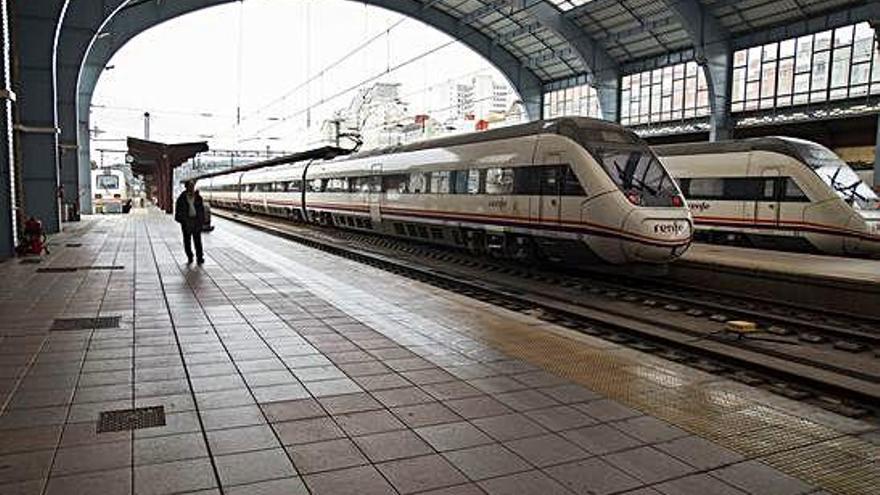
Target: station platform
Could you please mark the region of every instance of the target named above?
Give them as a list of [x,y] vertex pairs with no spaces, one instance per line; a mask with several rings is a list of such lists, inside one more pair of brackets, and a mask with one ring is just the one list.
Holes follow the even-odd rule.
[[683,257],[682,261],[738,268],[771,274],[789,274],[805,277],[826,279],[830,281],[847,282],[880,286],[880,260],[873,259],[807,254],[779,251],[695,243]]
[[0,269],[0,494],[463,494],[505,494],[758,495],[879,493],[880,475],[876,425],[847,418],[492,305],[303,246],[218,218],[216,231],[204,235],[207,263],[187,266],[174,221],[155,210],[135,210],[129,215],[90,217],[52,238],[52,254],[37,265],[9,259]]
[[816,305],[842,312],[874,317],[880,317],[880,260],[874,259],[809,254],[708,244],[694,243],[678,262],[670,265],[670,274],[673,280],[708,288],[807,305]]

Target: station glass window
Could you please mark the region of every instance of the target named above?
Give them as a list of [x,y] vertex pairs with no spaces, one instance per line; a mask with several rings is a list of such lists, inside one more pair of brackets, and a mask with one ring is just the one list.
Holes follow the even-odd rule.
[[579,84],[568,88],[556,89],[545,92],[543,96],[544,118],[549,119],[564,116],[583,116],[597,118],[602,118],[597,89],[587,84]]
[[708,116],[710,112],[707,83],[703,69],[695,62],[686,62],[648,71],[627,75],[621,78],[621,125],[634,125],[690,119]]
[[830,30],[737,51],[734,55],[734,64],[732,76],[732,112],[738,112],[777,108],[795,105],[839,100],[870,95],[880,95],[880,50],[875,32],[867,21]]

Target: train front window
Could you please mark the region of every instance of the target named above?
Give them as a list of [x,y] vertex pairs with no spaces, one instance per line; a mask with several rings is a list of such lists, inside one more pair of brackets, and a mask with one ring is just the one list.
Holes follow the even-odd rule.
[[562,130],[565,135],[572,137],[592,155],[631,203],[641,206],[684,206],[681,194],[675,182],[647,145],[633,133],[617,129],[581,127],[576,129],[572,128]]
[[97,177],[97,187],[101,189],[119,189],[119,178],[114,175],[101,175]]
[[791,141],[801,158],[824,182],[830,186],[835,193],[856,209],[867,210],[875,210],[880,209],[880,198],[848,165],[829,149],[809,142]]
[[630,201],[641,206],[681,206],[681,198],[677,186],[672,178],[654,155],[646,146],[630,146],[610,145],[606,143],[582,143],[591,153],[618,187],[622,190]]

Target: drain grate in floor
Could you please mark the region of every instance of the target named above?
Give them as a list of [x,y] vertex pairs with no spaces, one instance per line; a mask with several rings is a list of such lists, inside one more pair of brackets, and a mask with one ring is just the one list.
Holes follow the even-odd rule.
[[111,317],[79,318],[65,318],[55,319],[50,330],[55,331],[86,330],[93,329],[98,329],[119,328],[120,316],[113,316]]
[[120,265],[94,265],[90,266],[83,266],[78,269],[85,270],[124,270],[125,267]]
[[66,273],[78,271],[76,267],[45,267],[43,268],[38,268],[35,272],[42,273]]
[[19,261],[20,264],[38,264],[42,262],[42,259],[38,258],[24,258]]
[[66,243],[66,247],[75,248],[82,247],[82,243]]
[[108,411],[101,412],[99,418],[97,426],[97,433],[126,431],[146,428],[157,427],[166,425],[164,406],[155,406],[142,408]]

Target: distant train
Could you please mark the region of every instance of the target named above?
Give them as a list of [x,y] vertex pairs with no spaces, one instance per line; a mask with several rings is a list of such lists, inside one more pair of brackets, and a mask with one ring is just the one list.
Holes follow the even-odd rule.
[[827,148],[812,142],[791,138],[770,137],[722,142],[667,145],[654,147],[664,164],[678,181],[692,211],[696,227],[695,239],[713,242],[746,244],[752,246],[843,255],[880,256],[880,199],[845,162]]
[[666,263],[686,252],[692,237],[691,216],[677,185],[647,145],[632,132],[609,122],[583,118],[567,118],[538,122],[356,154],[320,163],[298,163],[225,174],[200,180],[198,185],[211,205],[249,211],[438,244],[455,246],[512,258],[545,257],[573,264],[601,261],[618,264],[635,262]]
[[130,191],[130,185],[126,179],[125,175],[122,171],[114,169],[105,168],[101,169],[92,170],[92,181],[93,203],[95,213],[127,213],[131,210],[132,202]]

